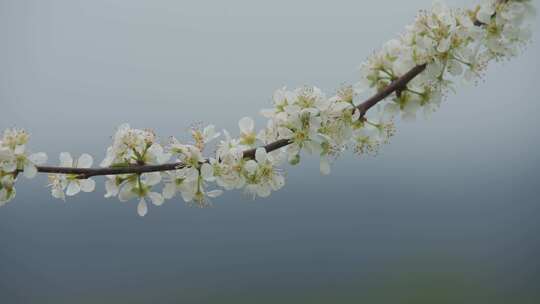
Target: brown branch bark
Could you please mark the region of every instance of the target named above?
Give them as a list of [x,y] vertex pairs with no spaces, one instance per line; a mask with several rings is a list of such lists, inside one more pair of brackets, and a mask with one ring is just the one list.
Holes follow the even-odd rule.
[[85,179],[95,176],[113,175],[130,174],[137,174],[153,172],[170,171],[184,167],[184,163],[167,163],[169,164],[155,165],[136,165],[124,167],[91,168],[56,167],[52,166],[37,166],[38,172],[45,173],[70,174],[77,175],[78,178]]

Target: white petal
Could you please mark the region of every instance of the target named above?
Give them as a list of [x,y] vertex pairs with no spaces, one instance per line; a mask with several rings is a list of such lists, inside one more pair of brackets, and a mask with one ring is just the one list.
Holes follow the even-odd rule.
[[207,192],[207,196],[213,198],[217,197],[223,194],[223,191],[221,190],[214,190]]
[[93,192],[95,189],[95,181],[91,179],[87,179],[85,180],[81,180],[79,181],[80,187],[83,192]]
[[73,160],[69,152],[62,152],[59,157],[60,161],[60,165],[64,167],[72,167],[73,165]]
[[275,113],[275,110],[273,109],[262,109],[260,112],[261,115],[266,118],[270,118],[274,117]]
[[437,46],[437,51],[441,52],[442,53],[447,52],[449,50],[451,43],[450,38],[448,38],[440,42],[438,48]]
[[33,163],[36,165],[40,165],[46,163],[48,158],[46,154],[42,152],[38,153],[37,153],[30,155],[28,159]]
[[160,144],[155,143],[148,149],[147,153],[150,153],[158,164],[162,164],[168,161],[172,155],[169,153],[165,153],[163,148]]
[[149,173],[146,173],[142,175],[143,180],[146,185],[151,186],[158,184],[161,180],[161,174],[158,172],[153,172]]
[[356,108],[353,112],[353,114],[351,119],[354,123],[355,122],[360,119],[360,115],[361,115],[360,111],[357,109]]
[[147,214],[148,210],[148,208],[145,200],[143,199],[145,198],[141,198],[140,202],[138,203],[137,210],[139,216],[143,217]]
[[187,181],[192,181],[197,180],[198,176],[198,172],[196,168],[190,167],[185,169],[185,176]]
[[25,150],[26,150],[26,146],[24,145],[17,145],[14,150],[14,152],[16,155],[20,155],[24,154]]
[[154,205],[159,206],[163,204],[164,200],[163,196],[160,194],[156,192],[152,192],[148,193],[148,196]]
[[291,138],[295,135],[294,134],[290,129],[282,127],[278,128],[279,137],[284,138]]
[[281,175],[275,175],[272,180],[272,189],[275,191],[279,190],[281,188],[285,185],[285,178]]
[[169,183],[166,184],[163,189],[163,195],[165,199],[170,199],[174,197],[176,193],[176,185],[174,184],[174,180],[173,182]]
[[271,190],[268,186],[264,185],[259,185],[257,189],[257,194],[261,197],[266,197],[270,196],[271,192]]
[[128,183],[123,186],[120,189],[118,197],[120,201],[124,202],[129,200],[135,197],[137,195],[132,191],[133,189],[133,184],[129,183]]
[[258,167],[257,162],[253,161],[254,160],[248,160],[244,166],[244,168],[251,174],[252,174],[256,171],[257,167]]
[[162,153],[156,156],[156,157],[159,164],[162,164],[168,161],[172,156],[172,154],[170,153]]
[[150,148],[146,151],[152,154],[156,154],[155,155],[163,153],[163,147],[159,144],[156,143],[152,144]]
[[8,199],[8,195],[6,189],[0,189],[0,207],[5,205],[7,203]]
[[107,150],[105,159],[100,163],[100,166],[103,167],[109,167],[111,164],[112,166],[113,159],[114,161],[113,151],[112,147],[108,147]]
[[327,175],[330,174],[331,169],[330,164],[327,158],[326,157],[322,157],[320,161],[320,170],[323,175]]
[[294,156],[298,155],[300,152],[300,146],[297,144],[291,144],[293,145],[289,145],[286,149],[286,151],[289,157],[289,159]]
[[203,178],[204,179],[208,181],[212,180],[213,178],[214,171],[211,165],[207,163],[204,163],[201,167],[201,175]]
[[267,158],[267,153],[266,149],[261,147],[256,149],[255,158],[258,163],[262,163],[266,162]]
[[89,168],[91,167],[93,163],[93,159],[91,155],[84,153],[79,158],[77,162],[77,167],[80,168]]
[[14,172],[17,168],[17,163],[14,161],[9,161],[11,162],[6,162],[1,165],[2,170],[9,173],[10,172]]
[[190,190],[185,190],[187,191],[182,191],[181,194],[182,197],[185,202],[191,202],[193,200],[195,193],[194,191]]
[[350,107],[352,105],[346,102],[336,102],[334,105],[333,111],[334,110],[340,112],[344,111]]
[[249,133],[253,132],[254,128],[254,122],[252,118],[248,117],[243,117],[245,118],[240,119],[239,123],[239,127],[242,133]]
[[10,149],[2,147],[0,143],[0,162],[3,161],[11,160],[13,158],[13,154]]
[[203,129],[203,135],[207,142],[219,136],[221,134],[219,133],[216,134],[214,125],[209,125]]
[[37,169],[36,166],[31,163],[27,163],[24,167],[24,175],[25,177],[30,179],[35,177],[37,173]]
[[105,196],[106,198],[111,197],[118,195],[119,189],[117,184],[116,183],[115,179],[108,179],[105,184],[106,192]]
[[60,199],[65,200],[65,196],[64,192],[60,189],[56,188],[53,188],[51,191],[52,196],[58,199]]
[[455,60],[451,60],[449,63],[448,68],[449,73],[454,76],[458,76],[462,74],[463,72],[463,68],[461,64]]
[[78,194],[81,190],[80,186],[78,181],[72,181],[68,183],[68,184],[66,192],[66,195],[71,196]]
[[285,107],[285,111],[290,114],[293,115],[298,114],[301,110],[300,106],[296,105],[289,105]]
[[316,142],[312,140],[305,142],[305,147],[307,152],[311,154],[319,154],[323,151],[322,150],[321,144]]

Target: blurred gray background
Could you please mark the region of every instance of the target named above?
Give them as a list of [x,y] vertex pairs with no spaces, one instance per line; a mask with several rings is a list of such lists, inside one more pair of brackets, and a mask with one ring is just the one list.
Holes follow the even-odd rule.
[[[431,120],[399,125],[397,134],[378,157],[359,157],[347,154],[334,164],[332,176],[320,176],[317,162],[310,158],[288,172],[286,188],[267,199],[252,201],[240,192],[228,192],[209,209],[189,208],[179,199],[151,209],[143,220],[136,215],[136,201],[125,203],[103,198],[103,179],[98,178],[98,191],[61,202],[50,197],[45,176],[17,182],[18,198],[0,210],[0,303],[327,303],[540,303],[540,266],[540,207],[539,60],[538,29],[535,25],[534,41],[517,60],[492,65],[483,81],[476,86],[459,86],[459,92],[449,98]],[[59,152],[90,153],[100,162],[116,126],[125,121],[139,128],[151,127],[165,139],[171,135],[183,137],[191,124],[200,121],[237,132],[237,119],[250,114],[262,125],[258,110],[270,105],[272,92],[282,86],[316,85],[331,93],[341,84],[358,81],[358,66],[363,60],[412,21],[418,10],[431,7],[431,0],[397,1],[176,1],[108,0],[76,1],[0,0],[0,128],[23,127],[32,132],[31,149],[48,152],[51,164],[56,164]],[[447,1],[454,7],[470,6],[472,1]]]

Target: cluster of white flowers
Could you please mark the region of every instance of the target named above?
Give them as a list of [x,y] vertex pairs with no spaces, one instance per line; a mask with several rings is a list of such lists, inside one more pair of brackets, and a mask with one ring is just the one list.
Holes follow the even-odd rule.
[[454,90],[453,86],[456,79],[469,83],[479,79],[487,67],[489,62],[515,56],[520,48],[526,45],[530,38],[530,19],[536,14],[530,0],[484,0],[481,4],[470,10],[451,9],[438,0],[431,11],[422,11],[414,21],[399,38],[388,41],[381,50],[369,58],[361,67],[361,80],[355,87],[355,91],[360,97],[382,90],[395,80],[415,67],[425,65],[425,71],[413,79],[404,88],[387,100],[383,108],[378,111],[379,119],[371,120],[366,124],[379,129],[374,138],[361,129],[355,138],[357,143],[356,152],[374,152],[393,132],[392,120],[399,114],[404,121],[414,120],[420,110],[427,117],[439,107],[447,90]]
[[485,45],[489,51],[491,56],[502,58],[510,56],[514,56],[518,54],[519,47],[529,40],[532,34],[531,28],[527,26],[528,21],[535,16],[535,9],[530,0],[510,1],[484,0],[481,6],[475,11],[477,20],[486,25],[485,40]]
[[[113,138],[113,144],[107,150],[106,156],[100,165],[103,167],[127,167],[137,165],[156,165],[163,164],[171,158],[171,154],[165,152],[163,147],[157,142],[157,138],[154,132],[150,130],[133,129],[127,124],[123,124],[117,130]],[[107,176],[105,197],[112,197],[117,196],[120,201],[124,202],[135,198],[139,199],[137,210],[139,215],[143,216],[147,213],[148,207],[146,201],[150,200],[154,205],[158,206],[162,204],[164,200],[161,194],[153,190],[155,186],[159,184],[161,180],[161,175],[158,171],[140,174],[131,174],[111,175]]]
[[36,165],[41,165],[47,161],[47,156],[44,152],[30,154],[26,146],[30,136],[26,131],[18,129],[6,129],[0,141],[0,207],[14,198],[16,193],[14,186],[18,174],[22,172],[25,177],[30,178],[35,177],[37,170]]
[[[345,86],[330,98],[317,87],[305,86],[291,90],[282,87],[273,94],[273,108],[260,111],[268,119],[265,127],[257,132],[253,118],[245,117],[239,121],[239,135],[236,139],[228,131],[216,132],[214,125],[191,128],[192,143],[185,143],[173,137],[165,146],[160,145],[154,131],[135,129],[126,124],[119,127],[101,165],[104,168],[136,168],[162,165],[172,159],[174,166],[170,169],[119,174],[107,176],[105,197],[117,197],[121,201],[138,199],[137,211],[140,216],[146,215],[149,201],[158,206],[180,194],[184,201],[203,207],[211,204],[210,199],[221,195],[224,190],[241,189],[252,197],[266,197],[283,187],[285,183],[282,163],[299,164],[303,152],[320,156],[320,172],[330,174],[330,161],[349,147],[359,154],[374,154],[395,132],[395,121],[398,116],[403,120],[414,120],[421,109],[427,116],[439,107],[446,92],[452,88],[456,78],[472,83],[481,76],[490,61],[513,57],[530,38],[529,19],[535,13],[530,0],[485,0],[482,4],[471,10],[455,10],[437,2],[432,10],[420,12],[416,19],[399,38],[391,40],[361,66],[361,81],[354,86]],[[32,178],[36,172],[36,165],[45,161],[45,154],[27,155],[25,148],[29,134],[19,130],[7,130],[0,144],[0,203],[13,199],[15,192],[13,185],[19,171]],[[94,191],[95,181],[76,174],[49,174],[52,196],[63,199],[81,192]],[[368,112],[354,102],[358,99],[384,91],[394,82],[420,66],[421,72]],[[60,166],[71,168],[90,168],[93,160],[89,154],[82,154],[75,163],[69,153],[61,153]],[[204,156],[213,140],[218,139],[213,156]],[[163,187],[157,188],[162,181]]]
[[194,144],[183,144],[177,138],[172,137],[167,148],[183,166],[173,173],[168,174],[168,182],[164,189],[164,196],[168,198],[174,197],[178,191],[186,202],[194,202],[197,206],[204,207],[210,204],[209,198],[213,198],[222,194],[222,190],[214,190],[206,191],[207,183],[215,181],[215,176],[214,167],[203,157],[203,153],[208,143],[220,136],[220,133],[215,132],[215,127],[211,125],[202,129],[194,127],[191,131]]

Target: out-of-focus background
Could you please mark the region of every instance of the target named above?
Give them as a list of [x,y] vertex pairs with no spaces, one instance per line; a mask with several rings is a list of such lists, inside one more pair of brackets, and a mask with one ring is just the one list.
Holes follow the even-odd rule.
[[[540,303],[540,205],[539,60],[538,29],[535,25],[534,41],[519,58],[491,66],[485,78],[476,86],[462,86],[430,120],[398,125],[398,133],[377,157],[359,157],[347,154],[334,164],[332,176],[320,176],[316,160],[307,158],[299,167],[288,168],[287,186],[270,198],[253,201],[240,192],[228,192],[209,209],[189,208],[179,199],[151,209],[145,218],[138,218],[135,201],[124,203],[103,198],[103,179],[98,178],[98,191],[61,202],[50,197],[45,176],[17,182],[17,199],[0,209],[0,303],[297,303]],[[76,1],[0,0],[0,128],[23,127],[32,132],[31,149],[48,152],[51,164],[56,164],[59,152],[90,153],[100,162],[116,126],[125,121],[139,128],[151,127],[165,139],[171,135],[184,137],[190,124],[200,121],[237,132],[237,120],[245,115],[255,116],[260,127],[263,122],[257,111],[270,105],[272,92],[282,86],[317,85],[328,92],[359,79],[357,68],[366,57],[410,23],[419,9],[431,7],[431,0],[397,1],[176,1],[108,0]],[[454,7],[470,6],[472,1],[447,1]]]

